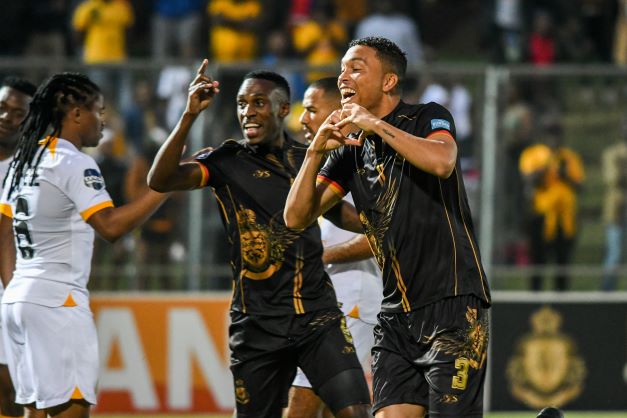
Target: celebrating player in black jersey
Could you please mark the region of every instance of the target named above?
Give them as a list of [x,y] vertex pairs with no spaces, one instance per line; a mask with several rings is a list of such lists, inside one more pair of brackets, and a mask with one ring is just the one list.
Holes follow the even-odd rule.
[[186,109],[178,125],[159,151],[149,175],[149,185],[156,190],[182,190],[210,186],[218,202],[230,245],[234,284],[230,328],[231,368],[234,379],[237,415],[248,417],[280,417],[287,400],[287,393],[298,366],[305,372],[316,391],[337,417],[366,417],[370,400],[366,383],[349,333],[321,259],[322,251],[319,227],[315,225],[296,231],[286,228],[282,215],[287,195],[305,154],[306,148],[288,137],[283,130],[283,122],[290,110],[288,82],[278,74],[266,71],[255,71],[245,76],[237,95],[237,114],[245,140],[228,140],[213,151],[198,155],[194,162],[181,162],[180,158],[188,132],[199,113],[207,108],[219,85],[204,74],[207,64],[205,59],[191,85]]
[[[338,84],[342,97],[342,108],[329,116],[310,145],[304,162],[289,195],[284,215],[288,228],[306,228],[350,190],[367,236],[383,273],[384,296],[373,348],[373,373],[374,409],[377,417],[422,417],[426,413],[436,416],[481,417],[483,389],[487,356],[489,288],[481,262],[464,186],[459,170],[454,122],[449,112],[437,103],[410,105],[400,100],[401,84],[406,68],[405,54],[392,42],[383,38],[363,38],[352,42],[342,61]],[[344,137],[340,130],[351,123],[359,129],[354,136]],[[319,168],[327,152],[329,157],[318,174]]]

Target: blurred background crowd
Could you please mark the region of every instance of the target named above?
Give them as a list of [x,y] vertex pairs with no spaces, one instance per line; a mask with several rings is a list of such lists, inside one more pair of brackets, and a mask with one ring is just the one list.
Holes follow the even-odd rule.
[[[82,70],[101,86],[107,99],[108,128],[99,147],[94,151],[115,204],[131,200],[146,189],[145,178],[155,153],[177,121],[185,103],[193,68],[204,56],[211,60],[210,72],[221,82],[221,92],[192,143],[198,146],[218,146],[226,137],[241,138],[235,115],[235,93],[243,74],[252,69],[269,68],[284,74],[292,88],[292,112],[287,125],[291,134],[299,137],[302,93],[310,81],[337,73],[339,61],[351,39],[366,36],[385,36],[407,51],[410,68],[404,88],[405,102],[437,102],[448,108],[455,118],[462,169],[476,223],[486,222],[481,215],[487,211],[493,214],[480,230],[494,289],[534,290],[627,290],[626,250],[627,204],[627,38],[627,0],[298,0],[29,0],[4,2],[0,18],[0,76],[21,75],[36,83],[57,70]],[[217,212],[208,190],[174,196],[138,233],[114,245],[97,241],[91,288],[99,290],[140,289],[219,289],[231,287],[226,244]],[[486,151],[487,136],[496,135],[496,146]],[[484,190],[488,181],[493,185],[487,195]]]

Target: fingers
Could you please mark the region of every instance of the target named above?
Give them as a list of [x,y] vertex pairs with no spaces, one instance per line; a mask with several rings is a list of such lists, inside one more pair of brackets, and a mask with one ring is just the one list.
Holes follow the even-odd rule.
[[200,66],[197,71],[197,75],[204,76],[209,63],[208,59],[204,58]]

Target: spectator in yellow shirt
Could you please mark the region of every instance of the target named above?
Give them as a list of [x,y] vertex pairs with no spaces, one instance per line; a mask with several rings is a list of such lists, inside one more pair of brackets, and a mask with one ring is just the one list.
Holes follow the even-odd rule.
[[[519,168],[524,179],[527,195],[531,202],[529,233],[530,257],[533,264],[538,267],[547,263],[549,257],[553,257],[559,269],[555,279],[555,290],[566,290],[569,285],[569,278],[565,268],[571,263],[576,234],[577,193],[585,177],[583,164],[579,155],[573,150],[563,146],[563,134],[561,125],[553,124],[547,128],[547,144],[534,144],[523,150],[519,162]],[[538,290],[542,289],[542,276],[534,272],[531,282],[531,290]]]
[[[342,23],[334,17],[334,12],[333,5],[329,2],[321,1],[314,4],[310,19],[304,21],[296,25],[293,30],[293,42],[295,50],[304,57],[307,63],[312,66],[336,66],[346,45],[348,38],[346,30]],[[312,82],[321,78],[337,75],[334,71],[328,73],[324,72],[316,71],[308,73],[307,78],[308,82]]]
[[78,5],[74,13],[72,22],[75,30],[84,36],[83,47],[83,58],[85,63],[92,64],[121,62],[127,58],[126,43],[126,31],[134,22],[133,10],[127,0],[85,0]]
[[258,38],[256,32],[260,28],[262,20],[262,3],[258,0],[210,0],[207,9],[211,22],[210,40],[212,57],[217,61],[223,63],[254,60],[258,54]]

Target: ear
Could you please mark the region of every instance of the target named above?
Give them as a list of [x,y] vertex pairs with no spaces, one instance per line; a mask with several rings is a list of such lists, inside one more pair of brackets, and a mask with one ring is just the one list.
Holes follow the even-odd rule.
[[285,118],[290,112],[290,104],[289,102],[285,102],[280,105],[279,113],[278,114],[280,118]]
[[395,88],[398,84],[399,80],[398,76],[394,73],[386,73],[384,77],[383,90],[386,93],[388,93],[395,89]]
[[80,120],[82,111],[82,109],[78,106],[71,108],[67,115],[67,118],[73,122],[77,124],[80,124]]

